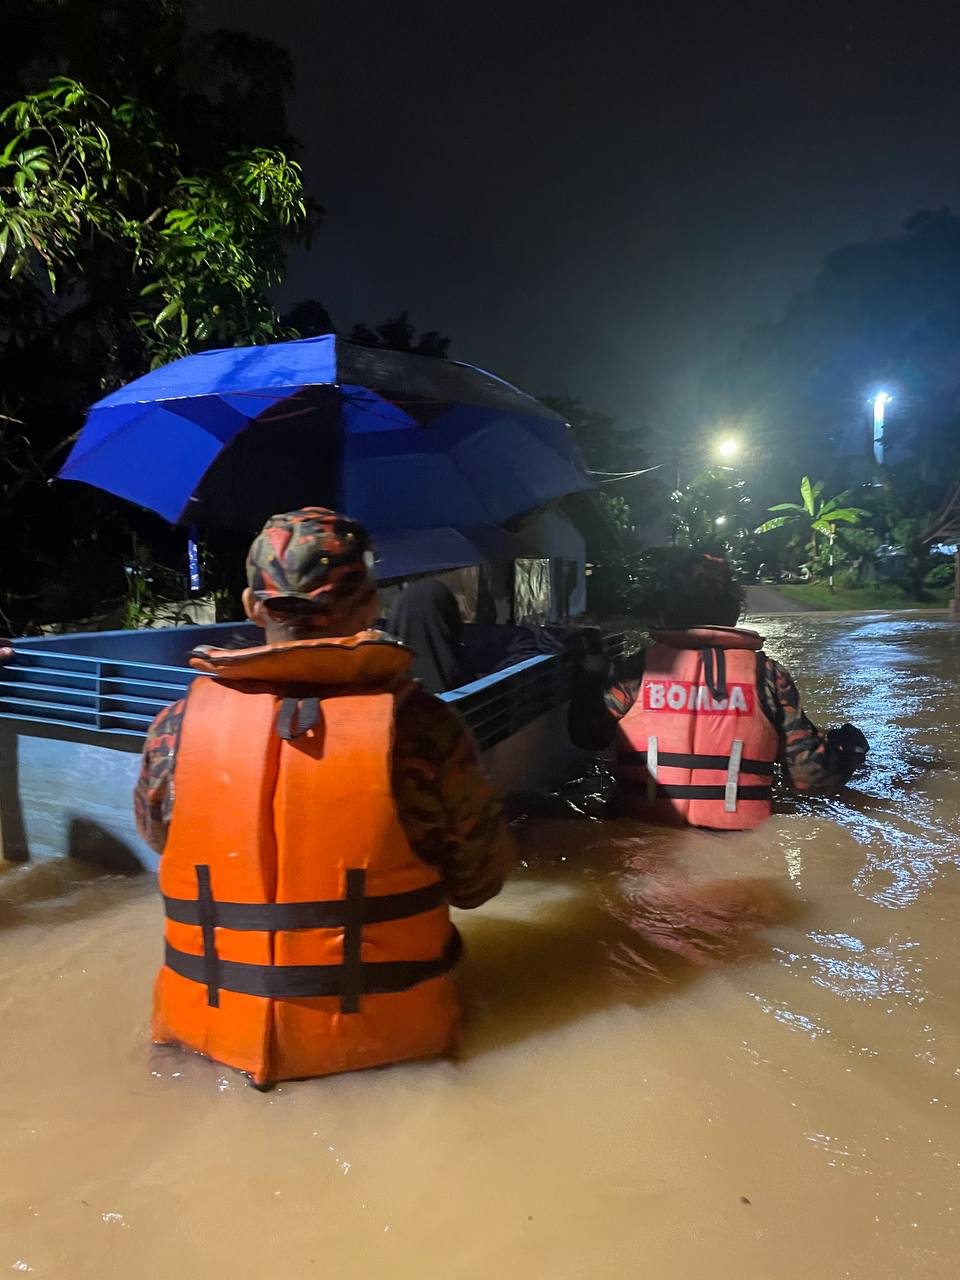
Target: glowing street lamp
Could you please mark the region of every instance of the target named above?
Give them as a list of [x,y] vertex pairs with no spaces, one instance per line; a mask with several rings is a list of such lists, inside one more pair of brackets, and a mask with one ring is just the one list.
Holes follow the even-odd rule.
[[716,452],[718,456],[726,460],[734,458],[740,451],[740,443],[736,438],[730,437],[724,437],[717,442],[716,447]]
[[884,461],[884,434],[886,407],[891,403],[893,396],[885,391],[879,391],[872,398],[871,402],[873,410],[873,451],[875,460],[878,466],[882,466]]

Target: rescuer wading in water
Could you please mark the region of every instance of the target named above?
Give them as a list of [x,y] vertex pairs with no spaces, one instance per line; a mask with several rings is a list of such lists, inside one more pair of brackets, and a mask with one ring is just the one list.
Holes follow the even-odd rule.
[[803,713],[797,688],[789,673],[764,654],[760,635],[737,626],[745,598],[725,561],[691,551],[679,551],[672,569],[664,628],[652,631],[653,646],[622,661],[611,673],[599,649],[585,658],[570,712],[570,735],[577,745],[592,751],[616,745],[616,787],[612,806],[615,813],[670,823],[682,822],[711,829],[741,830],[755,827],[770,815],[774,765],[778,760],[797,791],[837,791],[863,761],[869,746],[861,732],[849,724],[823,735]]
[[250,1074],[257,1085],[447,1053],[454,1043],[460,1013],[451,973],[459,954],[459,939],[449,920],[448,904],[474,908],[498,893],[516,855],[505,818],[480,771],[472,741],[454,713],[408,678],[412,651],[369,627],[378,612],[366,531],[351,519],[318,507],[273,517],[251,547],[244,604],[249,618],[265,630],[265,644],[250,649],[197,649],[190,663],[213,678],[197,678],[184,700],[161,713],[148,736],[135,801],[139,830],[162,858],[160,880],[166,910],[166,954],[155,988],[153,1040],[181,1044]]

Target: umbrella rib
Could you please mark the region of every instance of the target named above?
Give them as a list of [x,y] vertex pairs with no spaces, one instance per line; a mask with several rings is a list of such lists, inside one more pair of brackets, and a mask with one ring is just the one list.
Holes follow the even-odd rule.
[[[316,406],[308,405],[304,407],[292,410],[288,412],[271,415],[269,419],[264,418],[249,420],[248,425],[252,425],[256,421],[264,422],[269,421],[270,423],[289,420],[298,417],[308,415],[316,411]],[[241,428],[240,434],[245,428]]]
[[[343,400],[371,416],[377,417],[395,427],[397,423],[396,419],[374,409],[361,398],[346,392],[341,389],[341,395]],[[423,429],[423,425],[407,414],[412,425]],[[425,401],[421,403],[438,403],[433,401]],[[371,394],[377,395],[376,391]]]

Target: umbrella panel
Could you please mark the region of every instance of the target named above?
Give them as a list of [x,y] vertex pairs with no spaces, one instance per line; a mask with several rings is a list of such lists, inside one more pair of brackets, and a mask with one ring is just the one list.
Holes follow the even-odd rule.
[[181,515],[181,522],[209,528],[255,530],[274,514],[313,505],[337,508],[340,503],[339,483],[343,451],[339,396],[335,389],[314,387],[284,401],[249,426],[228,445],[209,468]]

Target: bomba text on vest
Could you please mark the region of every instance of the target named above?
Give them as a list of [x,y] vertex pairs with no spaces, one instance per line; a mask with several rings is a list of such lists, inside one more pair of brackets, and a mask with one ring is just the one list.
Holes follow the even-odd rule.
[[651,681],[644,683],[644,710],[649,712],[700,713],[704,712],[725,715],[753,715],[756,691],[747,684],[730,684],[727,689],[728,698],[716,699],[707,686],[673,680]]

